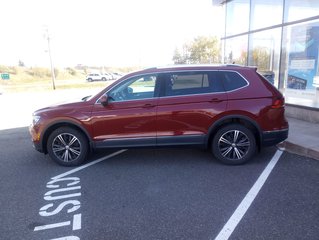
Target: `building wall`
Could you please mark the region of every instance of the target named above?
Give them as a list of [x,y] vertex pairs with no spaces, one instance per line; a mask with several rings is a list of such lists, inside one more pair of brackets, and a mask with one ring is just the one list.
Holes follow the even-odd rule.
[[259,71],[266,75],[273,84],[283,92],[286,98],[286,102],[297,105],[310,107],[319,108],[319,0],[236,0],[224,2],[212,0],[216,3],[224,4],[225,14],[225,35],[223,39],[223,62],[257,66]]

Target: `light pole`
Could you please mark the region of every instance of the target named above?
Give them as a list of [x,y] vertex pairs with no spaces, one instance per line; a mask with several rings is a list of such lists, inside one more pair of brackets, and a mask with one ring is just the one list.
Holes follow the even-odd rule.
[[50,61],[51,71],[52,80],[53,90],[55,90],[56,89],[55,84],[55,75],[52,59],[51,54],[50,41],[50,37],[49,32],[47,27],[45,30],[45,38],[47,39],[48,45],[48,52]]

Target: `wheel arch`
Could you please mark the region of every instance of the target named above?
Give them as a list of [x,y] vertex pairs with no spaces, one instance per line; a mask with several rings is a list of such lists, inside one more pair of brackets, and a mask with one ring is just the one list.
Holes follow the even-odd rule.
[[262,132],[259,126],[256,121],[249,117],[241,115],[229,115],[224,117],[223,117],[216,121],[209,129],[206,141],[206,146],[208,149],[210,145],[211,147],[211,143],[215,134],[217,133],[218,129],[222,127],[230,124],[237,123],[242,125],[251,130],[254,135],[256,139],[256,144],[260,150],[262,136]]
[[50,135],[53,131],[61,127],[68,127],[72,128],[81,132],[88,141],[90,151],[92,148],[92,143],[91,138],[87,130],[82,126],[74,122],[67,120],[65,121],[58,121],[51,124],[46,128],[42,137],[42,140],[41,140],[43,152],[46,154],[48,153],[47,148],[47,142]]

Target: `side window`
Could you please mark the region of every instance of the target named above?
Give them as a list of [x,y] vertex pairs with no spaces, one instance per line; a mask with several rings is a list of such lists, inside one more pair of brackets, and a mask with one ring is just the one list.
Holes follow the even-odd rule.
[[[223,91],[220,79],[219,80],[217,76],[217,72],[184,72],[180,73],[172,73],[166,75],[165,88],[165,96],[177,96],[198,94]],[[215,82],[218,81],[220,82]]]
[[142,76],[135,77],[128,79],[117,86],[109,92],[108,93],[109,98],[111,103],[112,102],[134,100],[145,99],[154,97],[156,80],[157,79],[156,75],[146,75]]
[[221,73],[224,77],[223,76],[224,82],[224,86],[226,91],[230,91],[244,87],[248,85],[247,81],[240,75],[236,72],[228,72],[224,71],[226,72],[221,72]]

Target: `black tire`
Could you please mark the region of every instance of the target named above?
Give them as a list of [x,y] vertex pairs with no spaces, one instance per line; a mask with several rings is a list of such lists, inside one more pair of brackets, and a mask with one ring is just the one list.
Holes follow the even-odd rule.
[[65,166],[77,166],[84,162],[88,154],[89,147],[88,146],[88,142],[85,136],[79,131],[75,129],[68,127],[62,127],[53,131],[50,135],[47,142],[47,149],[48,153],[52,160],[53,160],[59,164]]
[[106,78],[104,77],[103,76],[102,81],[106,81]]
[[250,160],[256,151],[256,140],[251,130],[239,124],[231,124],[225,126],[218,130],[213,138],[212,145],[212,150],[213,154],[217,159],[223,163],[230,165],[237,165],[245,163]]
[[94,79],[90,78],[89,77],[88,82],[92,82],[93,80]]

